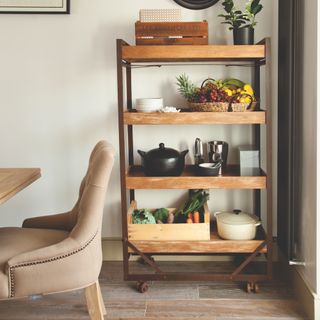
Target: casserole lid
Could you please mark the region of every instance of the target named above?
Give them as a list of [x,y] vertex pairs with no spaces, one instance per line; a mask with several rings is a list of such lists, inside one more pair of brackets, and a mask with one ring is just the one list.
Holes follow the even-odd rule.
[[147,152],[147,157],[149,158],[156,159],[160,159],[179,158],[180,156],[180,152],[174,149],[165,147],[164,143],[160,143],[158,148],[153,149]]
[[223,223],[233,225],[256,225],[259,221],[258,217],[252,214],[247,213],[240,211],[242,210],[234,209],[233,212],[215,212],[213,215]]

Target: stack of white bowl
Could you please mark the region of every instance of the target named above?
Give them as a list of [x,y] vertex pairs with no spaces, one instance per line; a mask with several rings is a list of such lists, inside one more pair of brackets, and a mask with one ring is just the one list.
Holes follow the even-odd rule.
[[136,100],[136,110],[139,112],[155,112],[159,110],[163,107],[163,99],[161,98],[139,98],[137,99]]

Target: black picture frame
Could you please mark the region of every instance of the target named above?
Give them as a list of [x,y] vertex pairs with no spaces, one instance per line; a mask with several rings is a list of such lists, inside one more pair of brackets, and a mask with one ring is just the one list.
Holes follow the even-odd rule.
[[12,0],[9,6],[5,1],[0,0],[0,14],[70,14],[70,0],[52,0],[53,4],[45,4],[43,0],[29,0],[30,4],[28,6],[24,5],[22,0]]
[[177,3],[183,7],[190,9],[195,10],[205,9],[212,6],[218,2],[220,0],[173,0]]

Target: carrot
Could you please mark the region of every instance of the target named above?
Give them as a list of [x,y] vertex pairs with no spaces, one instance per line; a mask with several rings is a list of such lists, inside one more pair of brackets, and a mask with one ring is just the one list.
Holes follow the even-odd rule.
[[194,222],[193,219],[193,214],[191,213],[188,214],[188,219],[191,219],[192,222]]
[[194,223],[200,223],[200,215],[198,211],[195,211],[193,214],[193,219]]
[[192,224],[193,222],[191,218],[188,218],[187,221],[187,223]]

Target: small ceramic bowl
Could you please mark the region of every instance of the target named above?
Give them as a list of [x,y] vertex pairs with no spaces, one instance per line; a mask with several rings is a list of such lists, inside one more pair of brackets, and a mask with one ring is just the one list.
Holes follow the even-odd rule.
[[221,167],[221,162],[217,162],[219,163],[202,163],[196,166],[196,169],[197,175],[202,176],[218,176],[220,167]]

